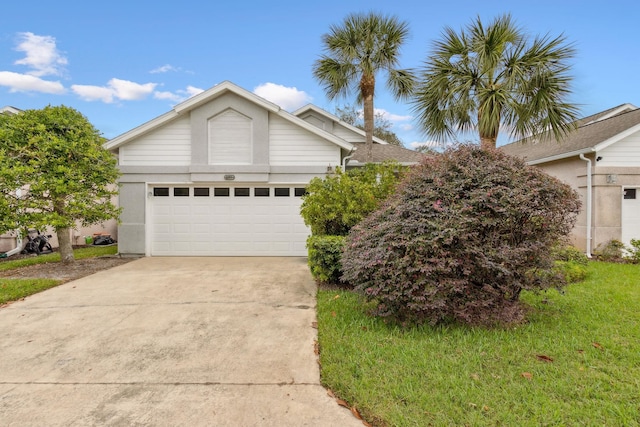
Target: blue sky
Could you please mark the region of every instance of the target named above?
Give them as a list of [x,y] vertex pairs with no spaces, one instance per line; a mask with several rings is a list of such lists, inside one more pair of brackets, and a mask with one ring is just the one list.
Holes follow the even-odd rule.
[[[107,2],[30,0],[3,3],[0,21],[0,107],[7,105],[22,109],[42,108],[48,105],[66,105],[78,109],[108,138],[112,138],[170,110],[176,103],[226,80],[259,94],[289,111],[310,102],[333,113],[336,106],[354,102],[353,98],[330,102],[312,75],[312,64],[322,52],[321,38],[331,24],[339,24],[348,13],[373,11],[394,15],[410,24],[411,37],[402,51],[401,67],[419,68],[446,25],[459,30],[477,16],[486,22],[503,13],[511,13],[518,24],[533,36],[540,34],[564,35],[575,44],[577,55],[573,62],[574,94],[572,101],[580,105],[584,116],[627,102],[640,106],[640,38],[638,30],[639,1],[600,2],[567,0],[524,2],[476,1],[429,2],[396,0],[296,2],[290,1],[252,2],[226,1],[139,2],[114,0]],[[407,147],[429,139],[419,131],[408,102],[395,102],[385,90],[381,75],[374,106],[384,111],[393,123],[395,131]]]

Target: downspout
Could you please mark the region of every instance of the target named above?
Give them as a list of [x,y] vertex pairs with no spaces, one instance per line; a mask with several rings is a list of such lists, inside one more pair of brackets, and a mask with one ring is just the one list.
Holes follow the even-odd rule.
[[345,172],[346,172],[346,167],[348,160],[355,156],[355,149],[351,149],[351,150],[348,155],[343,158],[342,161],[342,171]]
[[586,255],[589,258],[591,258],[591,244],[592,238],[591,234],[592,212],[592,161],[588,158],[586,158],[582,152],[579,156],[581,160],[587,161],[587,181],[586,212]]
[[16,238],[16,247],[13,249],[7,252],[6,251],[6,256],[9,257],[13,255],[15,255],[21,252],[22,248],[22,240],[21,236],[18,235]]

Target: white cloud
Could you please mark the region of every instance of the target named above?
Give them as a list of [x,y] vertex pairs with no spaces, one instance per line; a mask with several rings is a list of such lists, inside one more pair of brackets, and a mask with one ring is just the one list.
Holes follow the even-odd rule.
[[106,86],[78,85],[72,85],[71,89],[83,99],[89,101],[94,101],[99,100],[106,103],[111,103],[117,100],[124,100],[128,101],[144,99],[152,93],[157,85],[156,83],[151,83],[141,84],[116,78],[112,78]]
[[65,92],[64,86],[59,81],[47,81],[32,75],[21,74],[7,71],[0,71],[0,86],[6,86],[10,88],[10,92],[37,92],[53,94],[61,94]]
[[83,100],[90,101],[95,101],[99,100],[106,103],[112,103],[114,100],[114,92],[112,88],[89,85],[72,85],[71,88],[73,92],[80,96]]
[[150,83],[142,84],[120,79],[112,78],[108,84],[114,89],[116,97],[123,100],[139,100],[145,98],[152,93],[157,85],[156,83]]
[[164,100],[168,100],[177,103],[184,99],[183,98],[183,97],[175,93],[174,93],[167,91],[156,91],[153,95],[155,99]]
[[308,94],[293,87],[288,87],[268,82],[258,86],[254,89],[253,93],[278,105],[282,108],[288,111],[292,111],[312,101],[312,99]]
[[187,95],[187,97],[191,97],[203,92],[204,92],[204,89],[199,88],[192,86],[187,86],[186,90],[177,92]]
[[30,32],[18,33],[21,40],[18,44],[15,50],[27,53],[26,57],[22,59],[15,61],[15,65],[24,65],[33,69],[27,73],[37,77],[48,75],[60,75],[64,72],[64,67],[68,62],[66,58],[57,50],[55,37],[49,36],[42,36],[36,35]]
[[161,66],[150,71],[150,73],[154,74],[159,73],[164,73],[172,71],[176,72],[181,70],[169,64],[166,64]]
[[204,91],[205,90],[195,87],[191,86],[187,86],[187,88],[183,90],[179,90],[174,93],[167,91],[158,91],[154,92],[154,98],[161,100],[168,100],[177,103],[181,102]]
[[383,109],[376,109],[378,108],[374,109],[374,114],[379,115],[392,122],[402,122],[412,120],[412,116],[402,115],[393,114]]
[[410,124],[403,124],[399,126],[401,130],[406,131],[412,131],[414,128],[414,126]]

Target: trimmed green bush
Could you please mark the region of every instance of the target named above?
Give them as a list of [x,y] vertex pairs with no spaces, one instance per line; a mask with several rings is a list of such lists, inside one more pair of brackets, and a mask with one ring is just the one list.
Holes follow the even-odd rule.
[[[380,208],[352,229],[347,239],[342,259],[344,279],[376,306],[375,314],[404,322],[425,322],[436,323],[451,320],[472,324],[518,321],[524,315],[518,299],[522,290],[538,290],[560,285],[551,273],[554,265],[552,249],[570,233],[580,206],[577,193],[567,185],[543,172],[497,150],[483,150],[471,145],[448,149],[441,155],[426,160],[411,171],[395,195],[390,197]],[[550,274],[537,274],[543,270]]]
[[631,239],[630,242],[631,247],[628,249],[629,255],[629,257],[633,263],[639,263],[640,261],[640,239]]
[[386,199],[395,189],[406,168],[395,162],[387,162],[382,164],[371,164],[344,172],[337,168],[335,174],[322,178],[314,178],[307,187],[307,191],[301,206],[301,213],[306,225],[310,227],[313,235],[346,235],[352,227],[377,208],[382,200]]
[[624,262],[624,254],[625,246],[620,240],[612,239],[605,243],[600,245],[594,250],[594,254],[599,260],[607,262]]
[[584,252],[572,246],[561,246],[553,249],[552,254],[555,260],[554,265],[553,272],[558,278],[560,280],[567,284],[579,282],[587,278],[587,267],[589,263],[589,259]]
[[322,283],[339,284],[341,273],[341,258],[345,240],[345,236],[328,236],[322,235],[318,236],[312,235],[307,239],[308,257],[308,263],[312,274],[315,279]]

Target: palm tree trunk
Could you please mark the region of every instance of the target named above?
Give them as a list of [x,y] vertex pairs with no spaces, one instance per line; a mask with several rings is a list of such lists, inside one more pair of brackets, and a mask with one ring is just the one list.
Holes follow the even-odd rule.
[[62,263],[70,263],[75,261],[72,244],[71,235],[71,228],[64,228],[56,230],[59,246],[59,250]]
[[495,137],[486,136],[480,135],[480,145],[482,149],[494,149],[496,148],[496,144],[497,138]]
[[360,88],[363,100],[364,125],[366,149],[366,161],[370,163],[373,159],[373,141],[374,119],[374,105],[373,100],[374,96],[375,80],[375,76],[363,76],[360,84]]

